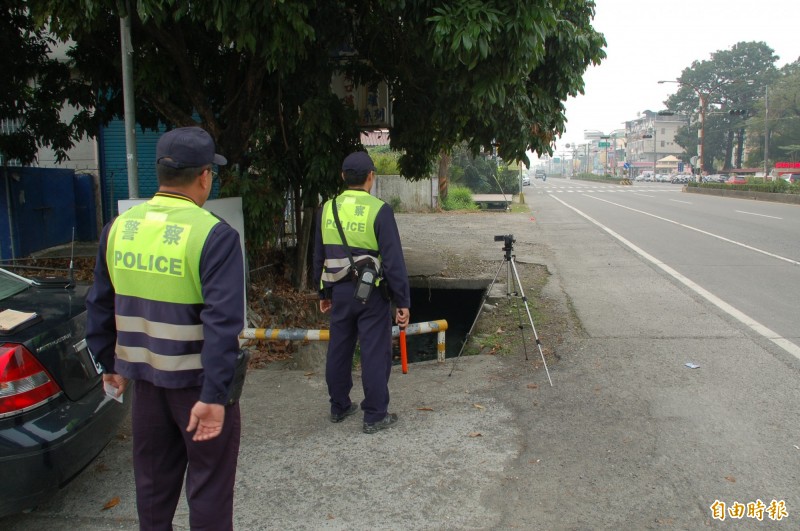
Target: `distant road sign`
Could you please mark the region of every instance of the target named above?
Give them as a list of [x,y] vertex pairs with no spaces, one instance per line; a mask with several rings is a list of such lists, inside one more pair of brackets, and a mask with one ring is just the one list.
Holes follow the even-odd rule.
[[630,165],[628,162],[626,162],[623,164],[623,168],[626,169],[630,169],[631,166]]
[[598,146],[602,148],[605,147],[609,147],[610,145],[610,143],[608,142],[600,142],[599,141]]

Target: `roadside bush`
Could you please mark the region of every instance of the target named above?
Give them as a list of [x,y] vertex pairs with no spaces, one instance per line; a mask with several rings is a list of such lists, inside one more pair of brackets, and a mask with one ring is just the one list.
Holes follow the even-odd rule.
[[727,189],[758,192],[773,193],[777,193],[800,194],[800,186],[789,184],[786,180],[780,179],[764,182],[763,180],[749,179],[747,184],[733,185],[722,183],[703,183],[689,182],[686,186],[693,187],[697,187],[709,189]]
[[399,175],[400,173],[398,163],[400,152],[392,151],[386,145],[378,148],[374,148],[369,150],[370,155],[375,165],[377,175]]
[[401,198],[397,196],[394,196],[389,199],[388,203],[391,207],[394,212],[402,212],[402,202]]
[[579,173],[572,177],[573,179],[590,181],[601,182],[609,182],[618,183],[623,177],[616,177],[612,175],[608,174],[603,175],[599,175],[588,173]]
[[474,202],[472,198],[472,192],[469,188],[456,186],[457,187],[450,187],[446,198],[442,202],[442,208],[447,211],[454,210],[477,210],[478,206]]

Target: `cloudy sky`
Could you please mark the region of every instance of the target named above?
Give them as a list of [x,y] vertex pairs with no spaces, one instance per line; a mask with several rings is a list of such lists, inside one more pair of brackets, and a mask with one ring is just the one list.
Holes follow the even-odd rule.
[[663,110],[663,101],[678,88],[676,84],[660,84],[656,81],[675,79],[695,60],[708,60],[713,52],[731,48],[735,43],[745,41],[763,41],[772,48],[779,57],[778,66],[797,60],[800,56],[800,32],[796,29],[800,14],[800,0],[597,0],[594,27],[605,35],[607,57],[598,67],[590,67],[585,74],[585,94],[566,101],[567,130],[556,143],[557,152],[566,149],[565,144],[584,143],[584,129],[607,131],[624,128],[624,122],[636,118],[643,110]]

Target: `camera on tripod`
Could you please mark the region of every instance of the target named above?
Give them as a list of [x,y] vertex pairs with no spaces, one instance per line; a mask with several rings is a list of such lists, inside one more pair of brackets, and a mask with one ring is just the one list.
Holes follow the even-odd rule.
[[494,235],[494,241],[504,241],[504,248],[512,248],[515,241],[514,237],[511,233],[507,235]]

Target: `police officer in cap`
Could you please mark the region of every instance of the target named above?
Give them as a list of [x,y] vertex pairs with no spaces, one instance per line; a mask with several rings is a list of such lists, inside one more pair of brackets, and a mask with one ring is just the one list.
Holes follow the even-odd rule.
[[[322,312],[331,312],[329,341],[326,365],[326,378],[330,399],[330,421],[337,423],[356,413],[359,407],[351,402],[350,394],[353,384],[351,371],[356,341],[360,344],[362,384],[365,397],[361,404],[364,433],[371,434],[393,426],[399,420],[396,414],[388,412],[389,398],[388,382],[392,365],[392,321],[391,302],[395,304],[394,319],[402,329],[409,323],[410,289],[399,233],[391,206],[369,194],[375,180],[375,167],[367,152],[358,151],[346,156],[342,166],[342,176],[347,187],[343,193],[323,205],[318,219],[314,258],[314,277],[320,287],[320,308]],[[351,264],[348,248],[357,270],[370,265],[377,273],[377,280],[367,299],[356,298],[356,289],[368,276],[358,277]],[[335,200],[338,225],[332,208]]]
[[198,126],[173,129],[159,139],[156,150],[159,190],[153,198],[126,211],[102,230],[93,286],[87,298],[88,321],[86,338],[91,352],[104,369],[103,379],[120,397],[130,382],[134,389],[132,405],[133,462],[140,529],[147,530],[170,529],[185,477],[190,527],[194,530],[232,530],[233,494],[240,439],[240,410],[231,398],[239,350],[238,337],[244,326],[244,272],[242,251],[237,231],[203,207],[213,185],[213,165],[225,165],[226,159],[215,152],[214,140]]

